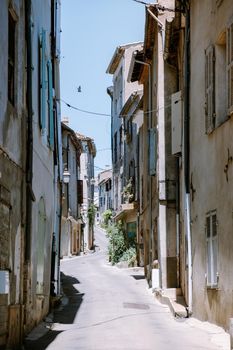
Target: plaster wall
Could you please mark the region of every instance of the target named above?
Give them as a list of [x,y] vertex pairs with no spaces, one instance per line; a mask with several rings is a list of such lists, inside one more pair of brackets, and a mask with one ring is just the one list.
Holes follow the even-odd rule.
[[22,329],[22,320],[20,317],[18,323],[15,327],[15,333],[19,337],[12,339],[9,338],[10,327],[9,308],[17,305],[19,311],[23,303],[23,289],[24,235],[25,214],[24,179],[24,171],[25,161],[24,157],[25,147],[25,129],[26,123],[24,82],[25,76],[25,67],[24,56],[21,54],[24,49],[24,28],[25,24],[24,13],[24,2],[19,0],[12,1],[10,6],[16,19],[17,17],[15,36],[16,45],[15,50],[15,105],[13,106],[8,100],[8,17],[9,1],[2,0],[1,4],[0,19],[0,29],[1,33],[0,42],[0,74],[1,78],[0,83],[0,272],[2,277],[5,272],[9,279],[9,286],[6,280],[1,279],[0,306],[0,347],[6,345],[7,342],[10,347],[15,341],[16,344],[20,342],[20,333]]
[[[233,122],[232,118],[226,119],[224,123],[215,128],[208,136],[205,131],[205,49],[211,44],[216,45],[220,34],[226,30],[226,26],[233,20],[232,1],[224,0],[218,8],[215,1],[191,1],[191,95],[190,128],[190,170],[193,189],[192,193],[191,210],[193,254],[193,305],[194,315],[202,319],[219,324],[227,328],[229,319],[233,314],[232,292],[233,286],[232,270],[233,260],[232,252],[233,248],[232,233],[233,221],[233,194],[232,190],[233,182],[233,168],[231,158],[233,154],[232,139]],[[216,210],[217,215],[218,253],[217,263],[219,276],[218,288],[210,290],[206,285],[206,235],[205,231],[206,215],[210,210]],[[218,80],[218,89],[227,89]],[[216,119],[220,118],[220,114],[217,110]],[[219,64],[216,56],[216,70]],[[216,103],[220,97],[216,96]]]

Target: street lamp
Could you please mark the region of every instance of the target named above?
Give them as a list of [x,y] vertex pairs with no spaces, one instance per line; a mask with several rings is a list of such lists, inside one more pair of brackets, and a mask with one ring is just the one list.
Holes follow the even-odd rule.
[[63,182],[66,184],[68,184],[70,180],[70,173],[66,168],[63,173]]

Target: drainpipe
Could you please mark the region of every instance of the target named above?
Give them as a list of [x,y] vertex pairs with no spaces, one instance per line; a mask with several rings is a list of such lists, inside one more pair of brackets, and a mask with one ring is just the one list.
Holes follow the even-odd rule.
[[[152,81],[151,72],[151,64],[135,59],[135,63],[141,64],[148,67],[148,73],[149,71],[148,78],[148,87],[149,91],[148,102],[148,107],[149,111],[148,116],[148,130],[150,130],[152,126],[152,84],[151,79]],[[149,247],[149,265],[151,268],[152,260],[152,246],[153,232],[152,213],[152,177],[149,173],[149,195],[150,193],[149,202],[149,218],[150,228]],[[148,164],[149,164],[150,156],[150,146],[149,144],[148,151]],[[148,166],[148,174],[149,172],[149,165]]]
[[190,183],[189,179],[190,171],[190,140],[189,136],[190,130],[190,14],[189,1],[186,4],[186,16],[185,39],[185,68],[184,73],[185,77],[184,86],[184,163],[185,197],[185,206],[186,228],[186,232],[188,263],[188,314],[191,315],[192,313],[192,256],[191,233],[190,214]]
[[30,261],[31,243],[31,235],[32,213],[32,201],[35,201],[35,197],[33,193],[32,187],[33,173],[33,119],[32,96],[32,72],[33,68],[32,63],[32,38],[31,31],[32,27],[31,14],[31,0],[27,0],[25,9],[26,33],[27,53],[26,51],[27,59],[27,93],[26,97],[27,107],[27,142],[26,175],[26,228],[25,251],[25,257],[26,261]]

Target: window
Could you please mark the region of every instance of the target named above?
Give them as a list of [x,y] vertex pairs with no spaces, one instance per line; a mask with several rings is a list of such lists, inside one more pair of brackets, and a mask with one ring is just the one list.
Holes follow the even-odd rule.
[[156,174],[156,169],[157,157],[157,133],[155,128],[151,128],[150,130],[149,128],[149,174],[152,176]]
[[215,128],[215,53],[214,46],[212,45],[205,50],[205,108],[206,128],[206,132],[209,133]]
[[211,288],[216,288],[218,284],[217,258],[218,252],[217,228],[217,219],[216,212],[212,212],[207,214],[206,219],[206,241],[207,263],[207,275],[206,273],[207,281],[207,286]]
[[10,11],[8,13],[8,99],[10,103],[14,106],[15,104],[15,35],[16,23]]
[[233,22],[227,29],[227,80],[228,100],[228,113],[229,115],[233,113]]

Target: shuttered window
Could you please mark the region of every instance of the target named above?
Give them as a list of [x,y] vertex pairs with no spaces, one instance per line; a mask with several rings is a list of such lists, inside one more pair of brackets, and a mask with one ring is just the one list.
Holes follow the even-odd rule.
[[15,104],[15,39],[16,23],[10,11],[8,13],[8,99],[10,103],[14,106]]
[[205,51],[205,114],[206,128],[206,132],[209,133],[215,128],[215,53],[214,46],[209,46]]
[[40,126],[42,130],[42,133],[46,128],[46,34],[45,30],[42,30],[40,41]]
[[77,183],[78,189],[77,187],[78,195],[78,204],[83,204],[83,180],[78,180]]
[[156,174],[156,168],[157,156],[156,158],[157,152],[157,135],[156,130],[157,129],[153,128],[149,130],[149,173],[151,176]]
[[228,113],[229,115],[233,113],[233,22],[227,29],[227,80],[228,100]]
[[217,219],[216,212],[211,212],[213,213],[208,214],[206,218],[206,240],[207,262],[207,286],[213,288],[217,287],[218,283],[218,272],[217,268],[218,250],[218,245],[217,224]]
[[53,89],[52,70],[52,65],[50,59],[47,63],[48,81],[48,108],[49,114],[48,112],[49,118],[49,144],[51,149],[53,150],[54,148],[54,118],[53,99]]

